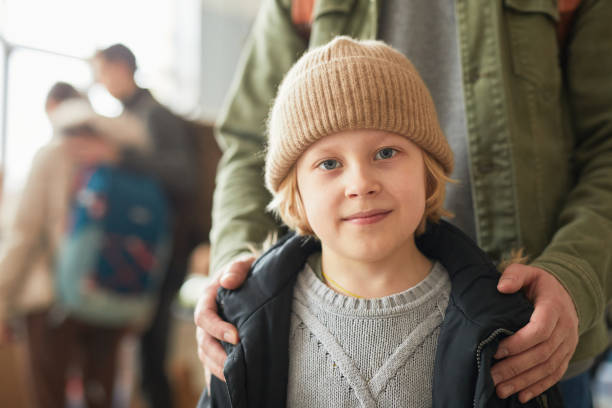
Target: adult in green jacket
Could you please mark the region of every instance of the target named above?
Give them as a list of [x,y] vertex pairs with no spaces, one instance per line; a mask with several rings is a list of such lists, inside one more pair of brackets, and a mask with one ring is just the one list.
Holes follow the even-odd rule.
[[[513,292],[523,287],[536,306],[530,324],[500,344],[497,357],[508,356],[491,370],[501,397],[520,391],[520,400],[530,399],[562,378],[569,365],[568,377],[584,372],[609,343],[603,313],[612,290],[609,280],[612,264],[607,243],[612,241],[612,45],[612,2],[606,0],[558,1],[511,0],[457,0],[454,9],[467,140],[465,160],[468,170],[474,234],[477,244],[495,259],[501,259],[513,249],[522,248],[529,257],[529,265],[510,265],[500,279],[499,291]],[[279,223],[264,210],[270,199],[263,182],[265,124],[269,106],[285,73],[306,49],[322,45],[341,33],[362,39],[381,37],[389,24],[398,25],[396,17],[382,22],[384,7],[381,0],[316,0],[308,35],[290,19],[297,13],[289,0],[264,0],[218,128],[218,139],[224,151],[217,178],[213,215],[211,270],[218,272],[218,279],[201,299],[196,312],[200,357],[220,377],[224,353],[211,336],[237,342],[236,329],[217,319],[214,298],[220,278],[228,288],[237,287],[244,278],[246,266],[250,265],[249,248],[264,241],[271,231],[279,231]],[[573,12],[568,20],[565,10]]]

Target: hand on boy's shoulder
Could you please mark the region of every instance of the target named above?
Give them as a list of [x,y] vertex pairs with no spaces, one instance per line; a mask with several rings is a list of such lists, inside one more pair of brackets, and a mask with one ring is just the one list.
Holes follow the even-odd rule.
[[527,297],[534,305],[534,311],[528,324],[516,333],[500,343],[495,359],[505,358],[493,367],[491,371],[499,398],[505,398],[519,391],[519,399],[523,403],[540,394],[560,380],[565,372],[578,343],[578,316],[572,299],[561,283],[553,275],[542,269],[527,265],[513,264],[506,268],[498,284],[498,290],[503,293],[513,293],[523,289]]
[[198,346],[198,356],[204,366],[207,385],[210,380],[210,373],[224,381],[223,368],[227,355],[219,341],[219,339],[235,345],[239,340],[238,333],[236,327],[222,320],[218,315],[216,300],[217,291],[221,287],[228,289],[235,289],[241,286],[248,274],[250,267],[255,260],[254,256],[242,256],[229,263],[215,274],[215,278],[207,287],[199,299],[194,312],[194,320],[197,326],[196,335]]

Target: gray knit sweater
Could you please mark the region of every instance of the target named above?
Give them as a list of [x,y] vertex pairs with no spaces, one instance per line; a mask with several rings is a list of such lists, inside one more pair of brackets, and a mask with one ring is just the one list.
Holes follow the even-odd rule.
[[435,263],[429,275],[415,287],[400,293],[377,299],[359,299],[336,293],[319,280],[309,264],[298,275],[293,300],[289,347],[289,371],[287,407],[430,407],[434,360],[439,329],[449,299],[450,283],[447,272],[441,264]]

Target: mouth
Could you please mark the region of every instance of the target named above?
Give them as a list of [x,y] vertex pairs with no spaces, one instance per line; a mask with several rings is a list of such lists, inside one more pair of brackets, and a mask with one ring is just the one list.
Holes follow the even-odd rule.
[[382,220],[389,214],[393,211],[391,210],[384,210],[379,209],[375,210],[371,210],[362,212],[358,212],[346,217],[342,218],[342,221],[346,221],[358,225],[363,225],[372,224]]

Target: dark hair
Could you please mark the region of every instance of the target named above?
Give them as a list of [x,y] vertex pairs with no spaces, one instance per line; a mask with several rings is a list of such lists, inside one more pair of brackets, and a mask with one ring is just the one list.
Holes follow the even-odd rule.
[[64,82],[57,82],[49,89],[46,99],[45,104],[48,105],[50,101],[63,102],[69,99],[79,98],[83,98],[83,95],[74,87],[68,83]]
[[137,67],[135,55],[133,53],[130,49],[121,43],[118,43],[96,52],[95,57],[100,57],[109,62],[117,62],[124,63],[130,70],[133,74],[136,71]]

